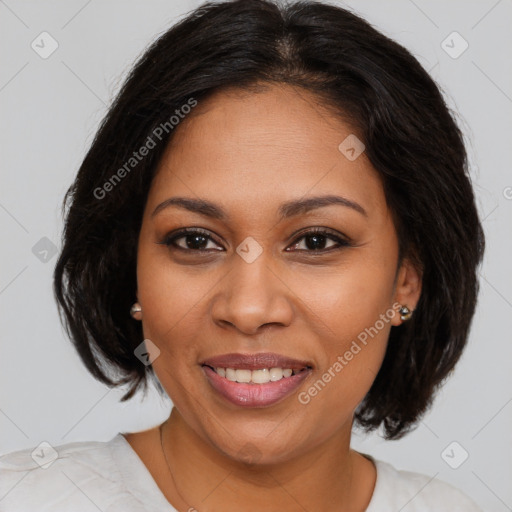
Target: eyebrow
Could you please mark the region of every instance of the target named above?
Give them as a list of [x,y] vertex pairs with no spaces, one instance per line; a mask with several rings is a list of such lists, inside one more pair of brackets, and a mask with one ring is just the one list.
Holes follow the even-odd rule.
[[[304,214],[312,210],[333,205],[339,205],[350,208],[367,217],[368,215],[365,209],[358,203],[343,197],[334,195],[325,195],[296,200],[292,200],[284,203],[280,206],[278,211],[280,219],[283,220],[300,214]],[[172,206],[180,208],[208,217],[220,220],[226,220],[230,217],[220,206],[207,200],[183,197],[172,197],[157,205],[150,217],[153,217],[163,210]]]

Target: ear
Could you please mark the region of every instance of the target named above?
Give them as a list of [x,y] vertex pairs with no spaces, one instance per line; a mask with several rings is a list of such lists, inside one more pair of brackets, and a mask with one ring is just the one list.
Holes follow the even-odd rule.
[[[397,303],[401,306],[407,306],[409,310],[414,311],[419,300],[421,292],[422,280],[422,271],[409,260],[405,258],[402,263],[399,269],[395,285],[394,299],[393,304]],[[403,323],[397,308],[394,307],[394,314],[391,320],[392,325],[397,326]]]

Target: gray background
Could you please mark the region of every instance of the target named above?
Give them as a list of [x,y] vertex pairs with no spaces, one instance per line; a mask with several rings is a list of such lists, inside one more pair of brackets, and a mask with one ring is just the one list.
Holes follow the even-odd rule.
[[[88,375],[61,329],[51,289],[51,276],[56,259],[51,249],[59,246],[61,228],[60,205],[99,124],[128,69],[146,46],[200,1],[69,0],[65,1],[0,1],[0,71],[1,153],[0,224],[2,231],[0,294],[2,353],[0,360],[0,453],[37,445],[44,440],[56,445],[74,441],[111,439],[117,432],[136,431],[154,426],[167,415],[171,403],[152,392],[144,401],[139,397],[128,403],[118,403],[121,391],[106,388]],[[453,376],[439,394],[432,409],[415,431],[401,441],[387,442],[378,436],[355,433],[353,447],[402,468],[425,473],[455,484],[487,510],[499,512],[512,510],[512,383],[511,360],[512,275],[508,268],[511,260],[512,176],[510,172],[512,129],[512,29],[512,4],[510,0],[453,1],[399,0],[393,1],[359,0],[339,4],[352,7],[383,32],[407,47],[441,86],[451,107],[456,110],[467,139],[478,203],[487,238],[487,254],[480,274],[481,294],[468,347]],[[48,50],[52,41],[40,42],[44,30],[59,44],[57,50],[45,60],[31,48],[32,41]],[[470,46],[455,59],[464,41],[450,34],[456,30]],[[466,451],[470,457],[456,469],[448,466],[460,463]]]

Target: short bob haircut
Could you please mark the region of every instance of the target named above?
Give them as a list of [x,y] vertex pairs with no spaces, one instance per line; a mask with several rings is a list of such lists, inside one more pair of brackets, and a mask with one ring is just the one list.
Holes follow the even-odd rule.
[[355,413],[355,423],[367,431],[383,426],[385,439],[398,439],[411,429],[432,404],[433,396],[458,361],[468,337],[478,293],[477,270],[483,256],[485,242],[471,184],[463,137],[437,85],[410,52],[373,28],[368,22],[346,9],[313,1],[301,1],[285,5],[267,0],[238,0],[203,4],[158,38],[135,64],[100,127],[74,181],[63,200],[65,220],[62,248],[54,273],[54,292],[65,328],[87,368],[98,379],[109,386],[130,385],[121,400],[129,400],[140,387],[146,389],[149,378],[156,380],[151,366],[144,366],[133,353],[143,338],[141,323],[130,318],[129,309],[136,300],[136,252],[143,211],[154,173],[177,123],[194,104],[227,87],[257,92],[267,84],[289,84],[314,93],[324,105],[350,125],[366,145],[366,155],[382,179],[385,195],[398,234],[400,259],[408,256],[422,272],[422,293],[412,320],[392,329],[383,363],[374,383]]

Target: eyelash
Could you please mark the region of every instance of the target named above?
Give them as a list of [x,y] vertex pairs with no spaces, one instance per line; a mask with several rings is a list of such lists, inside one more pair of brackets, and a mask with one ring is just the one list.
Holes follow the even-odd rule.
[[[300,241],[309,236],[316,235],[321,235],[328,239],[337,243],[338,245],[330,248],[317,250],[300,249],[286,252],[304,252],[313,254],[324,254],[352,246],[351,242],[339,236],[324,228],[312,228],[306,232],[300,233],[296,239],[292,242],[291,246],[297,245]],[[171,249],[176,249],[181,251],[191,253],[205,253],[213,251],[221,252],[220,250],[214,249],[190,249],[181,247],[175,244],[176,240],[190,236],[197,235],[201,235],[219,245],[221,245],[213,239],[208,232],[200,228],[185,228],[174,234],[168,234],[159,244],[165,245]]]

